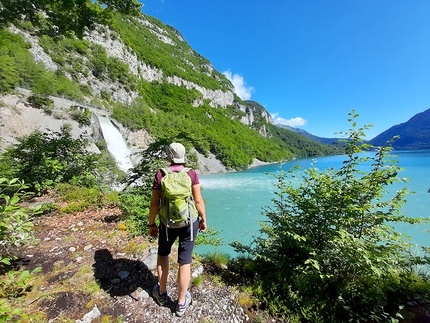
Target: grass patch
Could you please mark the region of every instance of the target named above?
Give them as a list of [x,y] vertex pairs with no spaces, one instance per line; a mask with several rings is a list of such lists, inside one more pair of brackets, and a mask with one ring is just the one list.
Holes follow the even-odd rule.
[[144,244],[140,243],[136,243],[135,241],[128,241],[127,245],[125,246],[124,251],[125,252],[129,254],[141,254],[145,252],[150,245],[145,243]]
[[87,294],[91,295],[99,292],[100,290],[100,285],[93,279],[82,286],[82,291]]
[[199,275],[201,276],[196,277],[191,280],[191,285],[195,287],[201,287],[205,280],[205,277],[203,275]]
[[209,253],[204,255],[202,262],[203,262],[208,269],[217,272],[217,271],[227,269],[227,264],[229,263],[230,257],[228,254],[217,252],[211,252]]
[[85,210],[89,208],[94,209],[102,207],[106,207],[118,204],[119,200],[118,193],[116,192],[110,192],[106,193],[97,188],[91,188],[81,187],[69,184],[58,184],[55,189],[56,193],[61,200],[67,203],[67,205],[59,208],[59,213],[71,213],[80,212]]

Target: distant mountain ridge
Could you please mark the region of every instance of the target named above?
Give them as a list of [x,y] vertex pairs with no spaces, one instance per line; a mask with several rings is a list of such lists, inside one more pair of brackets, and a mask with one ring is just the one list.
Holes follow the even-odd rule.
[[[423,112],[417,114],[408,120],[407,122],[395,125],[375,137],[368,142],[375,146],[384,146],[392,139],[397,136],[398,138],[393,141],[390,145],[394,150],[411,150],[430,149],[430,109],[428,109]],[[295,132],[314,141],[325,144],[335,144],[342,138],[326,138],[317,136],[309,133],[305,130],[281,124],[275,124],[275,126]]]
[[319,142],[325,144],[336,144],[340,138],[331,138],[319,137],[308,132],[302,129],[293,127],[287,125],[281,124],[274,124],[278,127],[292,131],[299,133],[299,134],[317,142]]
[[428,109],[423,112],[417,114],[407,121],[407,122],[396,125],[383,132],[371,140],[369,142],[375,146],[382,146],[384,145],[395,136],[400,136],[390,145],[396,150],[409,150],[430,149],[430,109]]

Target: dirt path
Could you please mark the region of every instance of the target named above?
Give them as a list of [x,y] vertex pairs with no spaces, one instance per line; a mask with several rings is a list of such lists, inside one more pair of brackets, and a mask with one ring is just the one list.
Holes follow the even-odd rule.
[[[170,275],[169,286],[169,295],[172,299],[166,307],[159,307],[149,295],[157,280],[154,261],[156,256],[155,242],[143,237],[130,238],[123,222],[119,221],[120,211],[116,208],[94,210],[75,214],[51,214],[35,219],[34,231],[39,243],[23,248],[18,266],[31,270],[39,266],[43,270],[35,275],[32,290],[25,295],[14,300],[14,307],[23,309],[36,322],[213,322],[249,322],[248,317],[238,303],[235,291],[203,274],[204,280],[197,286],[190,287],[194,301],[182,320],[174,315],[175,303],[177,292],[175,285],[175,274]],[[174,258],[171,262],[172,273],[177,273]],[[193,269],[200,265],[198,260],[194,260]]]

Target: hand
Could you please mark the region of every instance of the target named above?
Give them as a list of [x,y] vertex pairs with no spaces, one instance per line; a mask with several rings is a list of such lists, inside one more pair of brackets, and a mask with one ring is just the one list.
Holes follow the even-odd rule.
[[206,221],[200,221],[199,224],[199,231],[201,232],[205,232],[207,228]]
[[155,226],[151,227],[149,227],[149,230],[150,236],[155,237],[159,236],[158,235],[158,228]]

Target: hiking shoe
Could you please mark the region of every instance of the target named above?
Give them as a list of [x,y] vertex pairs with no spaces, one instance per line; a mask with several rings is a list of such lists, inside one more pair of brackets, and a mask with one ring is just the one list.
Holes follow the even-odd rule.
[[152,293],[152,295],[154,299],[157,303],[158,305],[163,306],[167,304],[168,300],[167,295],[167,291],[161,294],[160,293],[159,286],[158,282],[154,287]]
[[192,303],[192,299],[191,295],[189,291],[187,291],[185,296],[185,300],[184,304],[180,304],[178,303],[176,307],[176,315],[180,317],[184,314],[188,306]]

